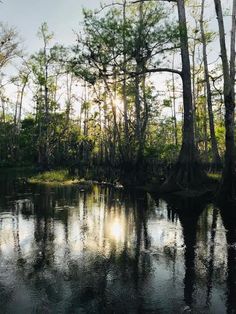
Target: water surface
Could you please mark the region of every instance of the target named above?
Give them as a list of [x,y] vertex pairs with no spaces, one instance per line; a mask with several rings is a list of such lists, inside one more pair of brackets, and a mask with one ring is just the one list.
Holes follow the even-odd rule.
[[0,202],[0,313],[158,313],[236,313],[236,220],[224,214],[217,208],[202,201],[173,200],[167,202],[163,200],[154,201],[149,194],[138,192],[127,192],[109,187],[94,186],[91,190],[85,191],[75,187],[52,188],[48,187],[30,187],[23,181],[2,180]]

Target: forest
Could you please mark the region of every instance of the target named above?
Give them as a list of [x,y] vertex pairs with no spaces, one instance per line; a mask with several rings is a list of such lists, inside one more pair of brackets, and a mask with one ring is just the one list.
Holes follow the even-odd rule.
[[39,27],[37,36],[41,46],[40,50],[28,55],[16,26],[0,23],[0,168],[33,167],[40,172],[58,169],[68,169],[71,176],[100,181],[119,182],[126,186],[143,186],[149,184],[162,193],[177,191],[207,191],[211,188],[227,201],[235,201],[236,195],[235,140],[235,49],[236,27],[236,0],[230,1],[229,9],[225,10],[225,1],[215,0],[209,4],[204,0],[165,0],[161,1],[133,0],[124,0],[105,4],[94,10],[83,9],[83,20],[80,29],[74,31],[75,39],[69,47],[55,42],[53,31],[45,21]]
[[197,313],[236,314],[236,205],[235,80],[236,0],[102,0],[69,0],[0,0],[0,314],[67,314],[84,313],[104,314]]

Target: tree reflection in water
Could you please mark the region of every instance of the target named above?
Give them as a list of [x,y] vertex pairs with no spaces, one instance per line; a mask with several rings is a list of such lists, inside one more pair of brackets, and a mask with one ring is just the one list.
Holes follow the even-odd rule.
[[[227,305],[229,313],[236,309],[233,297],[235,291],[235,251],[233,247],[235,243],[235,226],[223,216],[225,228],[229,230],[227,234],[228,252],[224,248],[226,241],[225,232],[217,208],[207,206],[204,200],[188,200],[179,198],[155,201],[145,193],[126,192],[106,187],[94,186],[93,191],[83,192],[75,187],[59,188],[33,188],[29,196],[22,199],[20,195],[1,202],[3,207],[0,213],[0,301],[1,311],[9,313],[37,312],[42,313],[151,313],[169,313],[190,310],[201,313],[224,313]],[[226,299],[224,280],[228,269],[227,279],[228,293]]]
[[193,296],[195,285],[196,280],[195,267],[195,261],[196,255],[195,251],[197,242],[197,232],[198,222],[199,218],[203,211],[206,206],[206,202],[202,199],[194,198],[171,197],[168,201],[170,207],[170,203],[173,211],[177,213],[183,230],[183,237],[185,250],[184,257],[185,270],[184,283],[184,300],[187,307],[185,308],[190,310],[193,304]]
[[236,313],[236,218],[235,207],[228,206],[222,206],[221,211],[221,213],[224,225],[226,230],[227,248],[227,313]]

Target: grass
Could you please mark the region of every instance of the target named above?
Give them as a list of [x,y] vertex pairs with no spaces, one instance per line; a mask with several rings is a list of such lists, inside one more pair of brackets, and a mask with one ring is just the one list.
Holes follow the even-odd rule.
[[67,170],[56,170],[52,171],[48,171],[41,173],[38,174],[28,179],[29,183],[36,184],[41,184],[60,185],[69,185],[74,184],[79,182],[79,180],[77,179],[72,178]]
[[222,175],[223,174],[219,173],[215,172],[217,173],[208,173],[208,177],[213,180],[216,181],[220,181],[222,177]]

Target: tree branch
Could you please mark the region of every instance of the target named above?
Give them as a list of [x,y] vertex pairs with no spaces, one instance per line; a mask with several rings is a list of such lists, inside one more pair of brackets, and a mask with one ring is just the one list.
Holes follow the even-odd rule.
[[[134,4],[142,2],[149,2],[152,0],[135,0],[130,2],[133,4]],[[157,0],[155,1],[168,2],[172,2],[176,3],[178,1],[176,0]]]
[[[146,74],[151,73],[165,72],[177,74],[181,76],[182,78],[182,72],[180,70],[168,68],[153,68],[151,69],[144,69],[143,71],[139,72],[134,72],[136,71],[128,72],[127,70],[126,74],[130,77],[135,77],[137,76]],[[100,77],[106,76],[104,77],[110,77],[114,75],[113,73],[106,73],[105,75],[101,69],[100,72]],[[122,73],[117,73],[118,77],[119,76],[125,75]]]
[[[182,71],[176,69],[166,68],[156,68],[152,69],[146,69],[143,74],[148,73],[164,72],[167,72],[177,74],[181,76],[182,78]],[[143,73],[138,73],[141,74]]]

